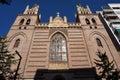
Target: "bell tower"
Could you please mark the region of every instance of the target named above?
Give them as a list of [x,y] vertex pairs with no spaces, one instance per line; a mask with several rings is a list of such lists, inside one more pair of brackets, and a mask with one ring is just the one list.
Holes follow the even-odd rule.
[[[39,5],[35,4],[31,9],[28,5],[25,10],[25,11],[21,14],[18,15],[15,20],[12,26],[11,27],[11,28],[8,33],[7,37],[10,42],[9,45],[8,49],[10,49],[8,50],[12,52],[10,53],[15,53],[16,49],[22,57],[22,62],[21,60],[22,65],[20,65],[20,69],[19,72],[21,75],[21,77],[24,73],[24,67],[26,66],[25,64],[27,60],[27,56],[29,55],[29,51],[32,41],[32,39],[34,32],[35,27],[40,23],[40,17],[38,9],[39,11]],[[16,67],[15,68],[16,70]]]
[[82,7],[83,6],[79,3],[76,5],[78,14],[91,14],[92,13],[89,7],[90,6],[86,6],[86,8]]
[[[75,6],[77,7],[76,22],[78,22],[79,23],[80,21],[81,25],[83,25],[83,26],[89,26],[89,27],[86,27],[86,28],[93,28],[94,27],[94,28],[97,28],[97,25],[101,24],[101,21],[99,20],[99,18],[97,14],[91,12],[90,8],[89,8],[89,6],[86,6],[86,7],[82,7],[82,5],[80,3]],[[85,28],[85,27],[84,27]]]
[[95,54],[98,50],[102,52],[106,52],[109,57],[110,59],[111,57],[111,61],[113,59],[111,55],[110,57],[111,53],[109,50],[109,47],[108,47],[106,42],[108,42],[105,38],[109,37],[108,36],[108,35],[102,23],[99,18],[98,14],[96,13],[92,13],[89,7],[87,5],[86,8],[82,7],[82,6],[81,4],[77,4],[76,7],[77,7],[76,22],[81,24],[83,32],[87,47],[89,51],[89,53],[92,63],[93,66],[96,67],[94,64],[94,60],[95,56],[97,58]]
[[30,10],[29,5],[26,6],[26,8],[24,12],[24,14],[38,14],[39,5],[35,4]]
[[[38,12],[39,8],[39,5],[35,4],[31,9],[29,6],[30,5],[27,5],[25,10],[23,14],[19,14],[16,19],[14,23],[13,22],[13,27],[12,28],[16,26],[18,27],[16,28],[22,29],[26,29],[31,27],[32,29],[32,26],[39,24],[41,16],[40,14],[39,16],[39,10]],[[29,27],[28,28],[28,26],[29,26]]]

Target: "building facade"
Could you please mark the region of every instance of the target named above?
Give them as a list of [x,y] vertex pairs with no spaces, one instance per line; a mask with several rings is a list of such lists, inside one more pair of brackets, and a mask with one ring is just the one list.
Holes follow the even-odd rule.
[[113,42],[116,47],[117,50],[120,51],[120,4],[108,4],[108,5],[103,7],[103,11],[98,12],[100,13],[100,17],[105,26],[105,27],[109,34]]
[[[88,6],[84,7],[83,8],[81,4],[76,4],[77,10],[76,17],[76,22],[67,22],[67,18],[65,15],[62,19],[58,12],[55,18],[51,17],[50,16],[49,22],[45,23],[40,22],[40,16],[38,12],[39,8],[39,5],[35,4],[32,8],[29,8],[29,6],[27,6],[23,14],[19,14],[16,19],[8,33],[7,37],[10,42],[8,48],[13,53],[17,50],[22,57],[22,62],[21,60],[19,72],[20,74],[19,78],[21,79],[28,80],[95,80],[96,70],[94,62],[94,59],[97,59],[96,53],[98,50],[102,52],[106,52],[106,53],[111,61],[114,60],[115,64],[117,68],[120,68],[120,60],[119,56],[120,52],[117,51],[111,40],[98,16],[98,14],[93,14]],[[16,65],[12,67],[16,69]],[[18,58],[17,56],[16,59]]]

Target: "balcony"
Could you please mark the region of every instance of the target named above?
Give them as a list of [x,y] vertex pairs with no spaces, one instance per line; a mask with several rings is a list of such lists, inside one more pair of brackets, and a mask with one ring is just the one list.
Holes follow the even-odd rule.
[[107,12],[103,11],[103,15],[108,14],[114,14],[114,12],[113,11],[109,12]]
[[110,20],[110,23],[116,24],[120,24],[120,19],[113,19],[115,20]]
[[106,6],[102,7],[103,11],[103,15],[106,14],[114,14],[114,12],[109,6]]
[[113,10],[111,9],[103,9],[103,12],[113,12]]
[[120,29],[117,29],[117,32],[120,33]]
[[110,7],[108,6],[103,6],[102,9],[110,9]]
[[105,14],[105,16],[110,17],[111,17],[114,16],[112,17],[117,16],[117,15],[113,13],[111,14]]
[[112,20],[118,19],[118,16],[115,14],[106,14],[105,13],[104,18],[109,21]]
[[119,29],[120,27],[120,22],[118,23],[113,22],[115,23],[110,23],[110,27],[114,29]]
[[120,29],[117,29],[113,32],[115,33],[117,38],[118,38],[118,39],[120,43]]

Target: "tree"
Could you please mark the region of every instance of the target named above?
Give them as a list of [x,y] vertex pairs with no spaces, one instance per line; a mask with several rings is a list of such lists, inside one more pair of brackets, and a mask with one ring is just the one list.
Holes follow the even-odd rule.
[[10,5],[10,4],[12,0],[0,0],[1,5],[2,4],[5,4]]
[[114,65],[114,61],[112,61],[110,62],[107,55],[106,56],[106,52],[104,53],[102,53],[98,51],[97,54],[97,55],[99,59],[100,60],[95,59],[95,62],[94,62],[98,68],[99,73],[97,75],[97,80],[103,80],[101,79],[108,80],[118,80],[119,78],[120,71],[116,69],[115,69]]
[[10,80],[13,76],[14,72],[14,71],[11,70],[11,65],[16,63],[16,59],[15,61],[14,58],[15,54],[11,54],[9,50],[8,52],[7,46],[8,42],[6,38],[7,37],[0,37],[0,76],[1,74],[3,78],[6,79]]

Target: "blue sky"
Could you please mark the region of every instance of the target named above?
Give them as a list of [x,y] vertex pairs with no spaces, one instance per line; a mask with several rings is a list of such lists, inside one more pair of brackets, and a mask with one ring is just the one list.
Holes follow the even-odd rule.
[[27,5],[30,5],[31,8],[35,3],[39,4],[40,8],[39,7],[39,12],[41,15],[41,22],[48,22],[50,16],[51,16],[55,17],[57,12],[60,12],[60,15],[61,17],[66,16],[68,20],[68,22],[73,22],[75,21],[75,17],[74,16],[76,12],[76,5],[77,3],[81,3],[85,8],[86,5],[90,5],[89,6],[93,13],[95,13],[95,11],[102,10],[101,7],[108,4],[109,3],[120,3],[120,0],[12,0],[12,1],[11,5],[6,5],[0,4],[0,36],[6,35],[8,32],[11,26],[14,22],[18,14],[22,14]]

